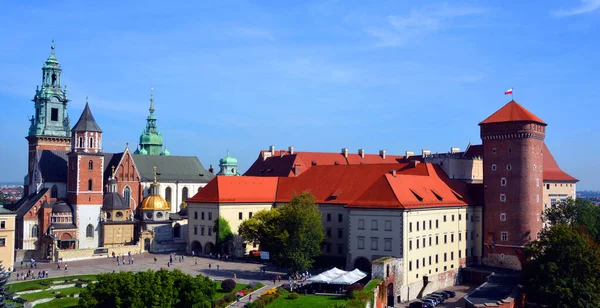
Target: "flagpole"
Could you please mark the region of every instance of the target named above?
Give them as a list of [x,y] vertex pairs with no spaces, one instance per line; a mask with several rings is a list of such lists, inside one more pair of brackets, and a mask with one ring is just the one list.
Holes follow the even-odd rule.
[[512,87],[511,96],[511,100],[514,101],[514,87]]

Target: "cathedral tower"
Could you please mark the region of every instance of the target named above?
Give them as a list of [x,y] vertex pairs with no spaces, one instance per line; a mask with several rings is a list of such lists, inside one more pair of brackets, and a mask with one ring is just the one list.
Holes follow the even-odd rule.
[[80,118],[73,128],[71,138],[71,150],[68,155],[68,182],[67,186],[68,194],[68,199],[71,205],[74,205],[76,210],[76,219],[79,236],[79,248],[94,248],[98,247],[98,226],[100,219],[101,207],[103,203],[103,181],[104,155],[102,152],[102,132],[95,120],[93,116],[86,99],[86,104],[84,109]]
[[26,185],[26,194],[31,194],[36,193],[33,183],[36,182],[33,175],[34,163],[37,152],[43,150],[55,150],[68,151],[70,140],[70,127],[69,118],[66,110],[68,102],[66,86],[61,89],[61,77],[62,69],[58,61],[55,56],[55,47],[53,42],[51,49],[51,53],[42,68],[42,84],[40,89],[39,85],[33,99],[36,114],[31,117],[28,135],[26,138],[29,144],[28,163],[28,171]]
[[162,134],[158,131],[157,124],[156,125],[157,120],[154,114],[154,97],[152,92],[151,94],[149,112],[147,119],[147,123],[145,129],[140,136],[139,145],[139,149],[134,152],[134,154],[149,155],[171,155],[165,148],[163,151],[163,141]]
[[514,101],[510,102],[480,123],[480,134],[483,144],[483,168],[485,193],[484,222],[484,247],[483,262],[487,265],[520,270],[524,255],[524,246],[529,242],[536,239],[543,226],[542,218],[543,204],[542,198],[543,188],[543,153],[546,123]]

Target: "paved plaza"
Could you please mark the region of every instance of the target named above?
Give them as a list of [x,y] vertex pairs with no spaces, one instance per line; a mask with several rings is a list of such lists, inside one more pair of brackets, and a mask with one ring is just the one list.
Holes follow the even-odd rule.
[[[124,271],[138,271],[166,269],[178,269],[185,273],[195,276],[201,274],[209,277],[215,280],[222,280],[236,277],[237,282],[242,283],[247,283],[251,281],[258,281],[266,285],[273,285],[272,279],[278,274],[285,275],[287,273],[277,270],[275,266],[252,263],[248,263],[243,261],[224,261],[224,259],[217,260],[216,258],[184,256],[183,262],[179,262],[174,254],[173,262],[169,268],[168,265],[170,254],[153,254],[145,253],[132,256],[134,264],[127,264],[118,266],[116,258],[108,257],[87,260],[60,262],[60,271],[57,268],[58,263],[54,262],[48,263],[38,263],[36,268],[32,269],[36,273],[43,270],[48,270],[50,278],[55,277],[77,275],[106,273]],[[23,274],[30,270],[28,261],[21,267],[20,263],[15,264],[16,272],[11,275],[10,282],[17,282],[16,273]],[[124,263],[130,258],[126,255]],[[65,271],[65,263],[68,267]],[[156,263],[153,258],[157,259]],[[266,273],[262,273],[264,269]]]

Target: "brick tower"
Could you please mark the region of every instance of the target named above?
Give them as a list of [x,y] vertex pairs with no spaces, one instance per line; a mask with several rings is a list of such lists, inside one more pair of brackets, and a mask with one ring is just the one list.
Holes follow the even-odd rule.
[[86,99],[86,105],[79,120],[72,129],[71,150],[68,155],[68,200],[75,208],[77,226],[78,230],[79,248],[98,248],[99,238],[98,227],[100,220],[101,208],[103,201],[103,179],[104,157],[102,150],[102,133],[93,116]]
[[485,196],[484,219],[484,243],[483,264],[520,270],[524,255],[523,247],[530,241],[535,239],[542,228],[543,192],[543,152],[546,123],[514,101],[510,102],[480,123],[480,134],[483,144],[484,152],[483,159]]
[[28,135],[26,138],[29,144],[28,159],[28,171],[25,189],[25,195],[37,193],[41,179],[36,179],[34,173],[34,165],[38,151],[47,150],[69,151],[70,135],[69,118],[66,111],[68,102],[66,86],[61,89],[61,75],[62,69],[58,61],[55,56],[55,48],[53,43],[51,49],[51,54],[45,62],[42,68],[42,86],[37,88],[33,100],[35,108],[35,115],[31,117]]

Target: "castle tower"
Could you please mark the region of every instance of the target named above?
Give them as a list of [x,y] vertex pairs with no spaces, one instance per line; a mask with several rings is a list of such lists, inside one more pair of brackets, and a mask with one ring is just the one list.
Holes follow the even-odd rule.
[[31,117],[28,135],[26,138],[29,144],[28,159],[28,171],[25,190],[25,195],[36,193],[34,174],[34,162],[37,152],[43,150],[56,150],[69,151],[70,135],[71,137],[69,118],[67,112],[67,106],[68,102],[66,86],[62,90],[61,85],[61,77],[62,69],[58,61],[55,56],[55,47],[53,42],[51,49],[51,53],[42,68],[42,85],[37,87],[33,100],[36,114]]
[[219,164],[220,170],[218,174],[217,175],[238,176],[240,175],[238,171],[237,170],[238,164],[237,159],[234,158],[229,155],[229,151],[227,151],[227,156],[221,159],[220,160]]
[[147,123],[145,129],[140,136],[139,145],[139,149],[133,154],[150,155],[171,155],[167,150],[163,151],[163,143],[162,134],[158,131],[156,123],[157,120],[154,114],[154,97],[152,92],[151,94],[149,112],[147,119]]
[[102,207],[102,221],[101,225],[102,233],[101,237],[102,241],[102,247],[108,247],[124,245],[133,243],[134,239],[134,226],[135,222],[132,211],[122,196],[118,193],[118,182],[115,176],[115,166],[112,166],[112,174],[108,181]]
[[480,134],[483,144],[483,169],[485,193],[484,222],[484,245],[483,262],[487,265],[520,270],[524,259],[523,248],[529,242],[536,239],[543,226],[542,218],[543,204],[542,198],[543,188],[543,152],[546,123],[514,101],[510,102],[480,123]]
[[101,207],[103,203],[103,176],[104,156],[102,152],[102,132],[95,120],[92,114],[86,98],[86,105],[79,120],[72,129],[71,150],[68,155],[68,181],[67,185],[68,197],[69,203],[75,206],[76,220],[79,236],[79,248],[94,248],[98,247],[98,226],[100,219]]

